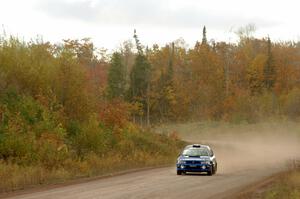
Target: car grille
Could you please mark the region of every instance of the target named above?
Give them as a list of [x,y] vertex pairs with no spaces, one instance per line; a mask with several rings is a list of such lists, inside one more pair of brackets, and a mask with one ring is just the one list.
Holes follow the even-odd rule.
[[195,166],[188,165],[184,168],[187,169],[203,169],[202,166],[199,165]]
[[201,164],[201,161],[193,160],[188,160],[190,161],[186,161],[186,164]]

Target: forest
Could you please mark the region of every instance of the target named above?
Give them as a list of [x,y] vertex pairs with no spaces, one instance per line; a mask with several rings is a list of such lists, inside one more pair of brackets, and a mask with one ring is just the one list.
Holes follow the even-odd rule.
[[167,164],[173,161],[178,151],[184,145],[175,131],[164,134],[152,133],[151,127],[166,123],[175,123],[193,121],[222,121],[232,123],[253,123],[270,119],[286,119],[297,120],[300,115],[300,43],[291,41],[272,41],[270,37],[260,38],[252,37],[250,26],[245,26],[238,31],[239,40],[234,43],[207,40],[206,26],[192,48],[188,48],[183,39],[179,39],[162,46],[155,44],[151,47],[142,45],[142,38],[134,31],[133,40],[128,40],[110,54],[106,50],[97,48],[89,38],[74,40],[67,39],[55,45],[40,38],[25,41],[15,36],[0,35],[0,192],[23,188],[31,185],[52,183],[80,177],[98,175],[113,171],[131,168]]

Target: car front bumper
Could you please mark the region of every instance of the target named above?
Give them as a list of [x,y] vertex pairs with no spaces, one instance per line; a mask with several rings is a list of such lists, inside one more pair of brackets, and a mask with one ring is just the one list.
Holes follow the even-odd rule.
[[177,171],[194,172],[207,172],[211,171],[211,169],[212,165],[206,164],[176,164]]

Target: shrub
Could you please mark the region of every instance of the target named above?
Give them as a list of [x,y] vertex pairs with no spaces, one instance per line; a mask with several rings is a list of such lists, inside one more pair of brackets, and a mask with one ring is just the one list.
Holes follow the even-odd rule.
[[83,125],[79,132],[72,138],[73,147],[77,152],[77,154],[81,157],[90,152],[95,152],[93,153],[101,154],[105,152],[109,147],[110,141],[108,137],[107,135],[106,137],[106,132],[100,125],[100,124],[95,115],[91,116],[89,120],[84,124]]

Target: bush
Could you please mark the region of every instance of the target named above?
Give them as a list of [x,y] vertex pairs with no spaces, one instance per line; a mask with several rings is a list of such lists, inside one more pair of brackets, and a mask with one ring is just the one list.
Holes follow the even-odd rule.
[[21,164],[32,164],[38,162],[40,162],[47,167],[51,167],[58,165],[59,161],[65,157],[67,148],[65,141],[66,132],[62,125],[56,117],[55,112],[49,112],[49,110],[37,101],[30,97],[20,95],[9,91],[5,95],[0,102],[2,109],[3,120],[0,124],[0,158],[8,161],[12,161]]
[[104,129],[100,124],[95,115],[91,116],[89,120],[84,124],[82,126],[80,130],[72,139],[73,147],[77,152],[78,156],[82,157],[87,154],[91,152],[93,152],[97,154],[102,154],[104,153],[111,148],[112,140],[112,136],[106,135],[108,134],[112,134],[111,130],[110,132],[109,132]]

